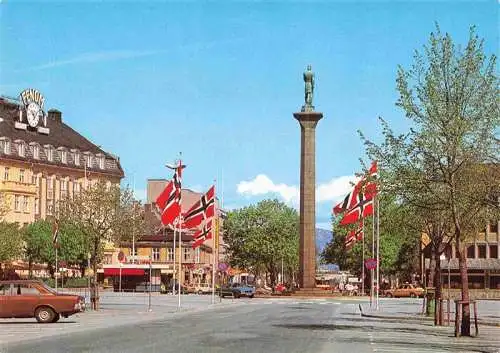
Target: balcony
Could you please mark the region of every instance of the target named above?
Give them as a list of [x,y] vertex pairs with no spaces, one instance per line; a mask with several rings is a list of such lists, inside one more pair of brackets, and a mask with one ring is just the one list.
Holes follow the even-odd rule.
[[7,180],[8,181],[2,181],[0,184],[0,190],[7,193],[13,193],[28,194],[37,195],[38,193],[38,186],[31,183],[23,183],[23,182]]

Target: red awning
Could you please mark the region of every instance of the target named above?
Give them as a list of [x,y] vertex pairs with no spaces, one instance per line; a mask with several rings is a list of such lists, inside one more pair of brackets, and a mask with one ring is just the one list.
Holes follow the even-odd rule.
[[[129,268],[122,268],[121,271],[121,275],[124,276],[142,276],[145,274],[145,270],[143,269]],[[119,276],[120,274],[120,268],[104,268],[104,276]]]

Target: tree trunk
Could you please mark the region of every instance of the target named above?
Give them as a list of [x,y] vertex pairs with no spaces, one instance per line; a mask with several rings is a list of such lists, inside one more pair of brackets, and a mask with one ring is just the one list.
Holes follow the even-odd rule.
[[466,249],[465,245],[460,245],[460,237],[458,234],[456,238],[457,249],[459,249],[459,268],[461,280],[461,292],[462,296],[461,298],[464,302],[462,305],[462,311],[461,334],[463,336],[470,336],[470,313],[469,298],[468,277],[467,270],[466,253]]
[[91,301],[93,310],[99,310],[99,294],[98,277],[97,273],[98,257],[99,245],[98,241],[94,241],[94,250],[92,266],[93,268],[93,284],[91,290],[92,290],[91,297]]
[[0,261],[0,280],[3,280],[4,278],[4,274],[2,264]]
[[430,316],[432,313],[432,309],[435,305],[435,293],[431,292],[434,290],[435,279],[436,261],[436,248],[432,243],[430,249],[431,251],[429,271],[429,274],[427,278],[427,285],[428,291],[426,294],[426,305],[425,312],[426,316]]
[[441,306],[442,290],[442,281],[440,261],[440,255],[438,251],[435,251],[435,269],[434,273],[435,291],[435,306],[434,321],[435,325],[442,326],[443,323],[441,315],[442,310]]

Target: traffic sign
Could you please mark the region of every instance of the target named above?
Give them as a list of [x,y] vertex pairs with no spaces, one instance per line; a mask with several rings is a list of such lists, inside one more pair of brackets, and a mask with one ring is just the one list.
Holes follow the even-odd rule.
[[372,270],[376,268],[377,266],[377,260],[372,258],[365,260],[365,265],[368,270]]

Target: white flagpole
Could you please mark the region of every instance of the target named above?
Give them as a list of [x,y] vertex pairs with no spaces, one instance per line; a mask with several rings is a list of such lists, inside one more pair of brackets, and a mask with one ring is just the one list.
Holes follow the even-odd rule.
[[[371,254],[373,259],[375,256],[375,213],[373,213],[372,218],[372,250]],[[374,306],[373,305],[374,289],[374,271],[372,268],[370,271],[371,278],[370,299],[370,307]]]
[[[216,252],[217,254],[216,246],[217,242],[216,237],[218,236],[217,231],[218,233],[218,209],[216,209],[214,213],[215,213],[213,228],[212,230],[213,238],[212,243],[213,241],[213,249],[212,270],[212,298],[211,300],[212,304],[215,304],[215,276],[216,272],[215,268],[216,264]],[[215,209],[216,191],[216,178],[214,181],[214,207]]]
[[178,264],[179,272],[178,279],[179,283],[178,296],[178,308],[180,311],[181,305],[181,295],[182,289],[181,291],[182,286],[181,282],[182,256],[182,224],[183,222],[182,217],[182,213],[179,218],[180,218],[179,239],[179,266]]
[[58,287],[58,245],[56,241],[55,246],[55,268],[56,266],[55,273],[55,289],[57,293]]
[[380,266],[380,258],[379,254],[380,240],[380,227],[379,211],[380,213],[379,204],[379,198],[380,197],[376,196],[376,200],[377,204],[376,203],[377,219],[377,262],[376,273],[377,281],[376,302],[376,310],[380,309],[379,308],[379,290],[380,274],[379,270]]
[[176,293],[176,288],[175,284],[176,278],[176,255],[175,257],[176,249],[176,228],[174,225],[173,242],[173,267],[172,286],[173,284],[172,294],[175,295]]
[[362,289],[362,296],[366,295],[365,294],[364,284],[365,282],[365,242],[364,225],[364,221],[362,224],[362,237],[363,235],[362,242],[362,285],[361,283]]

